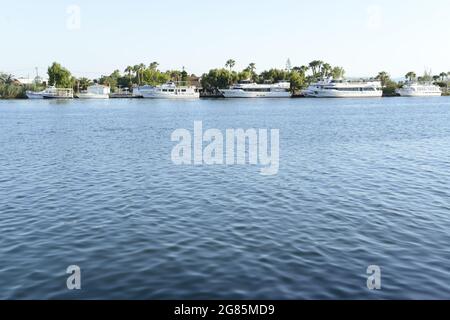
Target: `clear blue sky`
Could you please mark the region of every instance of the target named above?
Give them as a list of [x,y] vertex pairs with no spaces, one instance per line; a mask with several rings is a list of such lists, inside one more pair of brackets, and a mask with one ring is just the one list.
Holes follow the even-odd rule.
[[[95,77],[118,69],[122,71],[128,65],[158,61],[162,70],[185,67],[188,72],[200,74],[214,67],[222,66],[230,57],[237,61],[237,69],[255,61],[258,71],[272,67],[284,67],[288,58],[296,65],[306,64],[315,58],[345,67],[348,76],[371,76],[382,70],[386,70],[394,77],[399,77],[412,70],[422,73],[426,67],[436,73],[450,70],[450,0],[339,0],[317,0],[313,1],[285,0],[230,0],[224,1],[200,0],[191,1],[173,0],[169,1],[61,0],[22,0],[18,1],[2,1],[0,12],[1,45],[0,70],[10,72],[18,76],[32,74],[35,66],[39,67],[42,73],[53,60],[60,62],[78,76]],[[76,18],[66,11],[72,4],[80,7],[80,27],[76,28]]]

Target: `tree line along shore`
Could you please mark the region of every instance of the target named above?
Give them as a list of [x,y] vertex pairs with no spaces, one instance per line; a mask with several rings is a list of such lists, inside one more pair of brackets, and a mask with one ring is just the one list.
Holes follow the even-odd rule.
[[[138,65],[128,66],[122,71],[116,70],[109,75],[94,79],[89,79],[85,77],[75,78],[70,71],[55,61],[47,70],[48,81],[43,81],[38,75],[31,84],[23,84],[11,74],[0,72],[0,99],[17,99],[26,98],[26,90],[39,91],[49,85],[53,85],[59,88],[72,88],[75,93],[86,90],[88,86],[96,83],[110,87],[112,92],[119,92],[125,89],[130,90],[134,87],[145,85],[157,86],[171,81],[199,87],[203,96],[213,96],[218,93],[218,89],[224,89],[235,83],[245,80],[251,80],[257,83],[274,83],[289,80],[292,94],[297,95],[310,84],[322,79],[329,78],[339,79],[345,77],[345,71],[342,67],[334,66],[319,60],[315,60],[306,65],[299,66],[292,66],[289,59],[284,69],[274,68],[257,73],[255,63],[251,63],[245,68],[239,71],[235,70],[236,60],[230,59],[222,67],[214,69],[200,76],[188,73],[185,69],[161,71],[157,62],[153,62],[148,65],[142,63]],[[405,75],[405,81],[415,81],[427,83],[433,83],[441,88],[444,95],[450,95],[450,72],[444,72],[434,75],[429,71],[420,76],[411,71]],[[398,88],[402,87],[404,81],[397,82],[392,79],[388,72],[382,71],[369,79],[381,81],[384,96],[395,96]]]

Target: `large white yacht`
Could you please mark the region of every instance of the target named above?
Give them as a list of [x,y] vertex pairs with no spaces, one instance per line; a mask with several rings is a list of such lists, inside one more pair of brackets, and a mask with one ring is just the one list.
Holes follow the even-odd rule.
[[159,86],[147,86],[149,85],[138,87],[133,90],[133,96],[138,97],[158,99],[197,99],[201,96],[197,88],[193,86],[180,86],[173,82],[169,82]]
[[441,96],[442,94],[440,87],[432,84],[423,84],[410,82],[405,84],[402,88],[396,90],[396,93],[404,97],[418,97],[437,96]]
[[368,81],[362,80],[355,81],[349,80],[338,80],[326,79],[328,80],[323,80],[309,86],[303,93],[306,97],[329,98],[357,98],[380,97],[383,95],[381,81],[366,80]]
[[287,98],[291,97],[290,87],[290,83],[285,81],[274,84],[257,84],[251,81],[241,81],[241,82],[232,86],[228,89],[221,89],[220,91],[224,96],[226,98]]
[[76,95],[78,97],[76,98],[85,99],[109,99],[110,89],[110,87],[96,84],[96,85],[89,86],[85,92],[82,92]]

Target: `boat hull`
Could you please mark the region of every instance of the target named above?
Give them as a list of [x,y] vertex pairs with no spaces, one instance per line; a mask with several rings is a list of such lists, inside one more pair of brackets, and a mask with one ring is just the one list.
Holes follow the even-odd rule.
[[384,92],[380,91],[376,91],[370,92],[366,91],[356,92],[349,92],[334,90],[327,90],[325,91],[306,91],[303,93],[306,97],[321,98],[381,98]]
[[95,94],[85,93],[81,93],[75,96],[80,99],[109,99],[109,95],[107,94]]
[[189,94],[179,94],[167,93],[153,92],[150,92],[146,93],[141,93],[141,96],[146,99],[199,99],[201,95],[197,92]]
[[398,94],[403,97],[438,97],[442,96],[442,92],[414,92],[401,90],[397,90],[397,94]]
[[136,98],[138,97],[131,94],[130,94],[122,93],[124,94],[116,93],[112,93],[109,98],[112,99],[127,99]]
[[35,92],[27,91],[26,94],[27,98],[30,99],[43,99],[43,94],[39,92]]
[[67,99],[65,100],[69,99],[73,99],[73,97],[63,96],[48,95],[44,95],[43,98],[44,99]]
[[288,92],[256,92],[240,90],[235,90],[225,89],[220,91],[223,95],[226,98],[290,98],[292,93]]

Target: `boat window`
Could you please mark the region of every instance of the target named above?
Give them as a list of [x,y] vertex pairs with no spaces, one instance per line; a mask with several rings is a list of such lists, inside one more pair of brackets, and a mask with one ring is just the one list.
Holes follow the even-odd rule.
[[270,88],[244,88],[243,91],[250,92],[270,92]]

